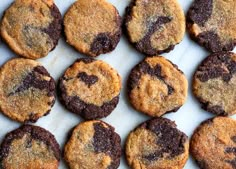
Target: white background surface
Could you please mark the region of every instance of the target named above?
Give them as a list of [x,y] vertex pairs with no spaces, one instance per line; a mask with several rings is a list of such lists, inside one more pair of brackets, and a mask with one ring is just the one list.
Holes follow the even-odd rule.
[[[197,66],[209,53],[204,49],[200,47],[194,42],[190,40],[187,32],[184,39],[180,44],[176,46],[174,50],[169,53],[163,55],[174,63],[178,65],[180,69],[184,72],[188,79],[189,83],[189,89],[187,102],[178,112],[165,115],[163,116],[175,121],[179,129],[186,133],[190,137],[197,126],[204,120],[212,116],[211,114],[206,112],[200,108],[200,106],[193,96],[191,90],[191,77]],[[125,140],[129,132],[142,122],[150,118],[136,111],[130,106],[126,96],[125,89],[127,77],[131,69],[145,57],[139,53],[128,43],[127,39],[123,36],[117,47],[112,53],[99,56],[98,59],[104,60],[117,70],[123,79],[123,88],[121,94],[119,103],[117,107],[113,112],[113,113],[103,120],[107,122],[116,128],[116,132],[120,134],[123,148]],[[38,120],[36,124],[45,128],[54,134],[62,149],[66,141],[66,137],[69,130],[80,122],[82,119],[66,110],[57,100],[49,115]],[[55,50],[50,53],[47,57],[39,60],[47,69],[51,75],[57,81],[67,67],[73,63],[76,59],[84,56],[77,52],[65,42],[63,36],[60,40],[58,45]],[[20,126],[20,124],[11,120],[0,114],[0,141],[1,143],[6,133]],[[9,59],[16,56],[3,42],[0,42],[0,66]],[[107,0],[110,2],[119,10],[121,16],[123,17],[126,6],[130,3],[130,0]],[[55,1],[63,16],[68,7],[76,0],[55,0]],[[0,3],[0,16],[2,16],[4,11],[14,0],[2,0]],[[193,0],[178,0],[186,13]],[[190,157],[184,169],[193,169],[198,168]],[[128,169],[123,154],[119,169]],[[60,169],[65,169],[67,168],[63,160],[61,160]]]

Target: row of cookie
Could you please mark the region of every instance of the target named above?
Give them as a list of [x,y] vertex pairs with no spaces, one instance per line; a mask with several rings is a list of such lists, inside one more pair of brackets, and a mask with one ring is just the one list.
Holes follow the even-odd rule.
[[[135,129],[131,131],[126,141],[125,152],[127,162],[132,169],[149,168],[157,168],[182,169],[184,166],[189,156],[189,139],[184,133],[177,129],[175,123],[167,119],[159,117],[147,121],[141,124]],[[119,166],[122,149],[120,136],[116,133],[114,128],[106,123],[98,120],[94,120],[81,123],[74,128],[69,135],[68,140],[64,148],[64,157],[70,169],[84,168],[91,169],[97,168],[102,169],[108,169],[106,168],[117,169]],[[40,127],[29,125],[23,125],[23,126],[7,134],[4,139],[0,148],[0,164],[1,168],[10,168],[14,169],[19,168],[45,168],[56,169],[59,167],[60,155],[60,148],[54,136],[48,131]],[[217,117],[203,122],[195,131],[191,139],[190,146],[190,151],[201,169],[216,168],[235,168],[236,130],[236,121],[227,117]]]
[[[115,108],[119,101],[119,94],[122,86],[120,77],[116,70],[103,61],[90,58],[80,58],[68,68],[58,82],[58,94],[61,101],[66,108],[72,112],[80,115],[85,119],[98,119],[108,116]],[[22,122],[32,121],[33,122],[37,121],[41,116],[46,115],[54,104],[56,87],[54,80],[43,66],[34,60],[16,58],[5,63],[0,70],[0,107],[3,113],[12,119]],[[154,117],[159,117],[166,113],[177,111],[185,102],[187,97],[188,83],[186,78],[179,68],[164,57],[158,56],[153,57],[148,57],[142,61],[132,69],[127,82],[127,91],[130,102],[135,109],[148,115]],[[222,52],[212,54],[205,59],[196,71],[193,77],[193,92],[199,101],[203,104],[203,108],[210,112],[220,115],[231,115],[235,114],[235,83],[236,61],[236,54],[229,52]]]
[[[1,35],[3,39],[10,47],[15,52],[20,56],[32,59],[40,58],[45,56],[56,47],[61,34],[62,26],[62,17],[58,9],[52,0],[48,1],[40,0],[16,0],[5,12],[1,24]],[[177,0],[163,0],[157,1],[133,0],[127,9],[124,22],[125,30],[129,40],[135,47],[139,51],[147,55],[155,55],[172,50],[176,44],[180,43],[183,38],[185,31],[185,18],[184,13]],[[112,5],[104,0],[79,0],[74,3],[65,14],[64,21],[64,30],[67,42],[77,50],[82,53],[93,57],[114,50],[120,40],[121,34],[121,18],[116,8]],[[204,46],[212,52],[227,51],[233,50],[236,43],[235,24],[235,8],[234,1],[225,1],[221,0],[213,1],[195,0],[187,15],[187,26],[192,37],[200,44]]]
[[[77,60],[63,74],[58,83],[58,96],[64,106],[73,113],[78,114],[87,120],[103,118],[109,115],[115,108],[119,101],[119,96],[121,88],[121,78],[117,72],[109,65],[103,61],[90,58],[82,58]],[[18,58],[5,62],[0,71],[0,108],[5,115],[14,120],[21,122],[35,122],[41,117],[48,114],[55,102],[56,87],[55,82],[44,67],[36,61],[28,59]],[[188,85],[187,80],[182,72],[173,64],[165,58],[160,56],[146,58],[131,71],[127,84],[129,98],[132,105],[138,110],[154,117],[163,115],[168,112],[177,111],[184,103],[186,99]]]
[[235,149],[236,151],[236,120],[226,117],[219,116],[205,121],[200,124],[194,132],[189,143],[188,137],[182,132],[177,129],[175,123],[165,118],[158,118],[152,119],[143,123],[130,133],[126,141],[126,150],[125,150],[127,162],[132,169],[148,168],[163,169],[161,168],[176,169],[182,169],[184,166],[189,156],[189,151],[201,169],[222,169],[220,168],[234,169],[236,166],[235,162],[236,158]]

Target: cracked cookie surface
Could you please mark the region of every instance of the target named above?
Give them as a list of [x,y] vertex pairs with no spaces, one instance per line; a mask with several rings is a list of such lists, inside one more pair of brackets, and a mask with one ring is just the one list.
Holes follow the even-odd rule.
[[121,34],[121,18],[116,8],[105,0],[79,0],[74,3],[65,14],[64,21],[65,33],[67,40],[67,42],[71,45],[77,50],[82,53],[92,57],[98,56],[98,55],[110,52],[114,50],[120,40]]
[[161,116],[166,113],[176,111],[185,103],[187,96],[188,83],[186,78],[184,74],[178,69],[176,65],[173,64],[169,61],[163,57],[159,56],[155,56],[153,57],[149,57],[144,60],[134,67],[131,71],[127,84],[129,100],[135,109],[151,116]]
[[189,31],[192,38],[202,46],[203,46],[211,52],[229,51],[233,50],[236,44],[236,24],[235,26],[236,14],[235,12],[236,8],[236,4],[234,0],[195,0],[189,10],[187,16],[187,26]]
[[121,79],[118,73],[109,65],[103,61],[99,60],[95,60],[90,58],[83,58],[79,59],[65,71],[64,75],[60,78],[59,83],[59,96],[62,103],[67,109],[79,115],[85,119],[96,119],[105,117],[109,115],[115,108],[118,103],[119,99],[119,95],[121,88]]
[[41,117],[48,114],[55,102],[55,82],[53,78],[49,74],[45,68],[39,63],[33,60],[17,58],[11,60],[7,62],[1,67],[0,72],[0,107],[3,113],[10,118],[17,121],[22,122],[35,122]]
[[166,168],[171,169],[182,169],[187,161],[189,153],[188,154],[189,144],[188,137],[182,132],[177,129],[175,123],[167,119],[159,117],[160,118],[155,118],[147,121],[138,126],[135,130],[130,133],[127,139],[126,144],[126,158],[130,167],[133,169],[162,169]]
[[173,49],[176,44],[180,43],[183,38],[185,31],[185,18],[184,13],[180,6],[176,0],[133,0],[130,5],[126,10],[125,23],[126,33],[130,41],[134,46],[137,50],[147,55],[157,55],[166,52],[168,52]]
[[3,169],[47,169],[56,169],[59,167],[60,155],[60,149],[58,144],[54,136],[48,131],[42,128],[37,126],[28,125],[24,125],[19,128],[7,134],[4,139],[1,145],[0,152],[0,168]]
[[69,140],[66,144],[64,151],[64,156],[66,161],[71,169],[78,169],[82,168],[91,169],[97,168],[102,169],[116,169],[119,167],[121,154],[121,141],[120,136],[116,133],[114,128],[106,123],[98,120],[89,121],[83,122],[78,125],[74,128]]
[[190,146],[190,151],[197,163],[201,169],[235,169],[236,167],[236,120],[226,117],[217,117],[212,119],[207,120],[201,124],[199,126],[195,131],[191,139]]
[[235,107],[236,101],[235,102],[236,95],[236,91],[235,87],[236,83],[236,54],[229,52],[220,52],[218,53],[212,54],[205,59],[198,67],[193,78],[193,92],[196,97],[202,105],[202,108],[208,111],[217,115],[232,115],[236,113],[236,105]]
[[3,39],[9,46],[14,52],[21,56],[32,59],[37,59],[46,56],[49,52],[55,48],[57,44],[60,37],[62,26],[62,18],[60,12],[52,0],[15,0],[12,4],[5,12],[1,22],[1,35]]

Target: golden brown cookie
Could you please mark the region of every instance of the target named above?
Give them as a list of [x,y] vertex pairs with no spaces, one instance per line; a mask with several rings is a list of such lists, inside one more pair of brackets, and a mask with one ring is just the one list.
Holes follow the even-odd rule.
[[115,132],[113,127],[104,122],[95,120],[93,121],[82,122],[74,128],[69,140],[66,144],[64,151],[64,156],[66,161],[71,169],[79,169],[83,168],[90,169],[117,169],[120,163],[121,151],[121,140],[119,135]]
[[153,57],[149,57],[145,59],[133,68],[129,76],[128,83],[127,82],[128,88],[128,93],[129,99],[134,108],[142,112],[151,116],[157,117],[169,112],[175,112],[185,103],[187,96],[188,83],[186,78],[182,71],[179,70],[178,67],[163,57],[159,56],[155,56]]
[[236,81],[236,54],[229,52],[221,52],[219,53],[215,53],[210,55],[201,63],[197,69],[193,78],[193,92],[196,97],[202,105],[203,109],[208,111],[217,115],[226,115],[224,116],[236,114],[236,87],[235,89]]
[[64,75],[60,78],[59,83],[59,97],[61,101],[66,108],[74,113],[78,114],[85,119],[96,119],[105,117],[109,115],[115,108],[119,101],[119,95],[121,88],[121,79],[118,73],[109,65],[103,61],[99,60],[95,60],[90,58],[83,58],[79,59],[65,71]]
[[211,52],[229,51],[233,50],[236,44],[236,27],[235,23],[236,17],[236,5],[235,0],[195,0],[189,10],[187,16],[187,26],[191,36],[194,41],[198,42],[202,46],[203,46]]
[[7,134],[4,139],[1,145],[0,150],[0,168],[3,169],[58,169],[59,165],[60,157],[60,149],[58,144],[54,136],[48,131],[40,127],[29,125],[23,125],[23,126]]
[[147,55],[157,55],[166,52],[168,52],[174,48],[174,46],[182,41],[185,31],[185,18],[184,13],[179,4],[177,0],[132,0],[130,5],[126,11],[125,21],[126,33],[128,37],[130,42],[134,45],[136,49],[143,53]]
[[0,72],[0,106],[1,110],[5,115],[14,120],[21,122],[35,122],[41,117],[46,115],[50,112],[51,108],[54,104],[55,100],[55,82],[53,78],[49,74],[45,68],[39,63],[33,60],[16,58],[11,60],[7,62],[1,67]]
[[132,169],[182,169],[187,161],[189,154],[189,144],[188,137],[182,132],[177,129],[175,123],[167,119],[159,117],[161,118],[155,118],[151,120],[145,122],[140,125],[133,131],[129,135],[126,142],[126,158],[129,165]]
[[60,37],[62,26],[62,20],[60,12],[57,7],[53,2],[53,0],[15,0],[13,4],[6,10],[2,19],[1,26],[1,35],[3,39],[9,46],[14,52],[21,56],[32,59],[37,59],[46,56],[49,52],[55,48],[57,44]]
[[236,120],[226,117],[217,117],[212,119],[207,120],[200,125],[195,131],[191,139],[190,146],[190,151],[197,163],[201,169],[236,169]]
[[69,9],[66,13],[64,19],[64,25],[67,42],[77,50],[82,53],[94,57],[106,53],[113,51],[117,45],[120,40],[121,34],[121,19],[119,14],[116,8],[105,0],[79,0],[74,3]]

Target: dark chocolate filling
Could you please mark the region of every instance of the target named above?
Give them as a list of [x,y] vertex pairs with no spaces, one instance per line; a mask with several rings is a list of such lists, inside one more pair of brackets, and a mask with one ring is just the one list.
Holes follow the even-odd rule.
[[139,86],[139,80],[140,80],[142,75],[144,74],[148,74],[152,76],[156,77],[163,82],[167,86],[168,90],[168,95],[170,95],[175,91],[174,87],[170,86],[166,81],[165,83],[165,76],[162,76],[161,73],[161,67],[158,63],[154,68],[151,68],[149,64],[145,61],[144,61],[140,63],[131,71],[130,77],[129,75],[128,87],[129,91],[133,90],[138,84]]
[[[221,41],[220,37],[215,30],[211,30],[204,32],[200,33],[197,37],[191,32],[190,33],[192,39],[196,41],[202,46],[203,46],[207,49],[212,52],[229,51],[233,50],[235,45],[236,45],[236,40],[228,40],[225,44]],[[187,27],[191,30],[193,24],[195,23],[199,25],[200,26],[204,27],[205,23],[208,21],[212,14],[213,6],[213,0],[195,0],[188,12],[187,17]]]
[[97,35],[96,36],[93,41],[91,45],[90,46],[90,50],[93,55],[97,56],[101,54],[107,53],[113,51],[116,47],[120,40],[122,32],[121,27],[121,18],[118,11],[117,11],[115,7],[115,15],[117,16],[116,21],[118,29],[116,32],[102,32]]
[[98,81],[98,77],[94,75],[89,75],[85,72],[81,72],[79,73],[78,73],[77,77],[81,79],[87,86],[88,84],[88,87],[90,87]]
[[96,56],[103,53],[107,53],[115,49],[117,45],[120,40],[121,35],[121,31],[119,30],[118,32],[113,35],[112,34],[107,32],[108,33],[99,33],[94,39],[91,45],[90,51],[96,55]]
[[52,50],[54,49],[57,44],[61,34],[62,28],[62,18],[61,14],[59,10],[55,4],[53,4],[50,10],[51,10],[51,15],[53,16],[53,20],[49,25],[47,28],[42,30],[44,32],[52,39],[54,46]]
[[[24,78],[22,82],[13,92],[9,93],[9,96],[11,96],[17,93],[22,92],[29,89],[30,87],[35,88],[41,90],[45,90],[48,92],[48,96],[54,96],[55,94],[55,81],[50,76],[46,69],[42,66],[37,66]],[[51,78],[50,81],[42,80],[41,79],[38,75],[47,76]]]
[[[225,153],[232,154],[235,156],[235,158],[232,160],[225,160],[225,162],[230,163],[228,164],[232,165],[233,168],[236,168],[236,151],[236,147],[226,147],[225,152]],[[235,144],[236,142],[236,136],[232,136],[234,137],[231,137],[231,139]]]
[[[55,158],[59,161],[60,161],[60,149],[59,145],[56,140],[54,136],[48,131],[40,127],[29,125],[24,125],[19,128],[7,134],[4,139],[1,145],[0,150],[0,165],[3,169],[4,168],[3,164],[3,160],[9,155],[9,153],[11,146],[12,142],[16,139],[22,139],[25,134],[29,134],[31,137],[31,139],[34,139],[39,141],[42,142],[47,145],[49,149],[51,149],[54,153]],[[27,148],[31,147],[31,140],[28,140],[27,144],[25,148],[27,149]]]
[[94,128],[95,132],[93,138],[93,146],[96,153],[104,153],[110,156],[112,160],[112,162],[108,169],[114,169],[118,168],[120,162],[121,150],[121,141],[119,135],[114,132],[114,128],[108,125],[108,128],[106,128],[100,123],[94,123]]
[[191,7],[190,8],[187,15],[188,17],[188,21],[192,23],[196,23],[201,26],[205,26],[204,25],[208,20],[211,17],[213,8],[213,0],[195,0]]
[[222,77],[222,80],[225,82],[229,82],[233,76],[236,72],[236,62],[231,58],[234,54],[230,52],[221,52],[213,54],[212,54],[205,59],[198,68],[195,75],[200,81],[205,82],[211,79]]
[[213,52],[228,51],[229,51],[233,50],[236,43],[235,41],[231,41],[226,44],[223,44],[221,41],[219,36],[216,32],[212,31],[207,31],[209,32],[203,32],[201,33],[196,37],[198,42],[209,50]]
[[[146,34],[143,38],[143,39],[136,43],[135,44],[136,48],[140,51],[149,55],[154,55],[162,52],[158,51],[152,47],[151,42],[151,37],[157,30],[161,28],[161,26],[172,21],[172,19],[171,17],[161,16],[159,17],[158,17],[156,21],[152,23],[148,23],[148,25],[150,25],[148,30]],[[169,48],[172,49],[173,49],[173,47],[172,45],[168,48],[169,51]]]
[[143,156],[143,158],[149,161],[154,161],[164,157],[164,154],[168,154],[168,159],[171,159],[185,152],[185,146],[184,146],[188,138],[185,134],[177,129],[175,123],[167,119],[161,118],[155,118],[144,123],[139,127],[144,128],[156,134],[157,138],[157,142],[156,143],[160,148],[160,149],[153,153],[145,156]]
[[[26,25],[23,30],[24,35],[27,37],[27,35],[29,35],[31,30],[33,29],[39,32],[43,32],[47,34],[49,36],[53,43],[53,48],[50,50],[53,50],[56,46],[60,37],[62,29],[62,17],[59,10],[55,4],[53,4],[50,10],[51,10],[51,14],[53,18],[53,20],[49,25],[47,28],[36,27],[32,25]],[[36,45],[38,44],[34,42],[33,39],[29,38],[28,37],[26,43],[28,44],[26,45],[32,48],[35,44]],[[34,8],[31,9],[34,10]],[[49,41],[48,43],[50,43]]]

